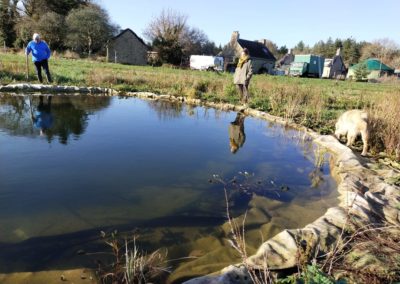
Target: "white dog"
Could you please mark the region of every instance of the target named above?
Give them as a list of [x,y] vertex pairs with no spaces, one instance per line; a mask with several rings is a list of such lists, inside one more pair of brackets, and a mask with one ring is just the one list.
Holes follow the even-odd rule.
[[347,146],[350,147],[354,142],[357,137],[360,133],[362,138],[363,144],[363,150],[361,155],[364,156],[367,154],[369,136],[368,125],[368,116],[367,112],[360,110],[349,110],[342,114],[339,118],[336,125],[335,135],[339,140],[341,135],[347,135]]

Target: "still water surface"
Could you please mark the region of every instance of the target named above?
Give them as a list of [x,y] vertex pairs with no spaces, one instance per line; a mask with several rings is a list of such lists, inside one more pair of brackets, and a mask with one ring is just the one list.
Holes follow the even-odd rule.
[[[336,184],[330,176],[328,163],[315,167],[315,146],[302,140],[298,132],[254,118],[241,116],[235,113],[158,101],[150,102],[132,98],[91,96],[14,96],[2,94],[0,101],[0,273],[74,268],[84,266],[93,267],[93,259],[76,255],[77,250],[93,251],[105,249],[99,236],[100,231],[108,232],[115,229],[126,232],[136,229],[140,235],[139,243],[146,251],[161,247],[167,248],[171,259],[190,256],[195,258],[170,263],[175,269],[170,281],[213,271],[237,260],[237,254],[228,246],[224,193],[222,184],[211,181],[215,173],[226,181],[236,176],[239,181],[229,190],[231,211],[234,216],[241,216],[248,209],[247,236],[250,252],[254,251],[262,240],[272,236],[282,229],[302,226],[322,215],[328,207],[336,204]],[[238,172],[248,172],[251,177],[246,178]]]

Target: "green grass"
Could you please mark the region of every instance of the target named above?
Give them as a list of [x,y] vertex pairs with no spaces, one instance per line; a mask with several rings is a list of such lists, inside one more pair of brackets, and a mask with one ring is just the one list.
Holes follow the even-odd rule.
[[[250,106],[296,122],[324,134],[331,134],[334,130],[334,125],[339,114],[349,109],[368,109],[378,123],[374,124],[377,132],[372,139],[372,152],[386,151],[389,156],[396,158],[400,155],[400,146],[399,127],[400,115],[398,111],[400,104],[400,84],[392,83],[378,84],[305,78],[294,78],[281,76],[255,75],[250,84]],[[110,87],[123,92],[134,91],[143,91],[180,96],[186,96],[216,102],[239,103],[237,92],[232,82],[232,74],[226,73],[204,72],[165,67],[133,66],[80,59],[75,60],[58,57],[53,57],[50,61],[50,69],[56,84],[86,86]],[[25,57],[21,54],[9,54],[0,55],[0,83],[5,84],[25,81]],[[32,63],[30,63],[30,82],[36,82]]]

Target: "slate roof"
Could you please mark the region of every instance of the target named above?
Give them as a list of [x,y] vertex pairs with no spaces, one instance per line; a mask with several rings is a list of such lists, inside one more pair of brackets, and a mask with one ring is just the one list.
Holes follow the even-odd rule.
[[276,59],[266,46],[259,42],[255,41],[251,41],[242,39],[238,39],[237,41],[239,45],[243,48],[247,48],[249,51],[251,57],[253,57],[265,59],[273,61],[276,61]]
[[124,34],[124,33],[129,32],[133,34],[141,43],[147,47],[148,47],[146,43],[144,42],[142,38],[139,37],[136,33],[131,30],[132,29],[126,28],[128,29],[123,30],[116,36],[110,39],[110,41],[115,40]]

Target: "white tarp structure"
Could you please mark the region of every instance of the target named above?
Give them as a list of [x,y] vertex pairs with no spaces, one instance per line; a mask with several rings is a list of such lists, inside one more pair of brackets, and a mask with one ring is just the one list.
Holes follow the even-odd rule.
[[224,61],[223,57],[215,56],[197,55],[193,55],[191,56],[190,57],[190,68],[196,70],[212,70],[223,71],[224,67]]

